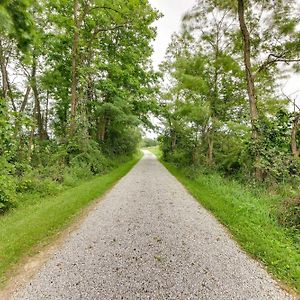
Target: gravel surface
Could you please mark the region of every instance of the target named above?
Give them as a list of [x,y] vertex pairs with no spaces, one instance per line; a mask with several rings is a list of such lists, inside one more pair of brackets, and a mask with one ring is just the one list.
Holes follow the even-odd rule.
[[117,299],[210,299],[248,299],[294,299],[283,291],[258,263],[243,253],[220,224],[186,192],[184,188],[157,160],[150,152],[145,152],[144,158],[113,188],[89,215],[78,230],[71,234],[63,245],[24,288],[14,294],[13,299],[98,299],[102,300]]

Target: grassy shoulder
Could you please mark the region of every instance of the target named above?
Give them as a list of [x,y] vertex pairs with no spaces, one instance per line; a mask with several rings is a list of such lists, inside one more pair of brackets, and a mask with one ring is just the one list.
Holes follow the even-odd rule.
[[69,225],[81,211],[85,207],[95,199],[103,195],[117,181],[127,173],[137,162],[141,156],[140,154],[131,160],[121,164],[121,165],[105,175],[95,177],[63,192],[55,196],[46,198],[41,201],[35,201],[30,205],[20,207],[1,217],[0,218],[0,286],[5,283],[7,271],[13,267],[25,255],[31,255],[38,244],[46,244],[53,239],[54,235]]
[[[264,264],[269,272],[293,289],[299,293],[300,291],[300,248],[298,243],[292,237],[286,229],[278,224],[276,218],[272,217],[272,211],[275,199],[274,196],[262,195],[258,196],[253,194],[250,189],[233,180],[228,180],[223,178],[217,174],[198,174],[192,179],[186,176],[185,170],[179,169],[168,163],[162,162],[165,166],[189,191],[201,204],[209,210],[217,217],[219,221],[227,227],[241,247]],[[148,150],[159,156],[160,152],[157,148]]]

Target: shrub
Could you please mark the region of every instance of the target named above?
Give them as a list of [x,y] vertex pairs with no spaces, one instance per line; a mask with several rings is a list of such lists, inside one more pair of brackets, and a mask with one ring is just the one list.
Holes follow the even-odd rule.
[[280,203],[280,205],[278,209],[278,217],[280,224],[288,228],[290,228],[300,233],[300,196],[295,197],[286,199]]
[[70,166],[65,169],[64,178],[64,184],[67,185],[71,185],[71,186],[79,180],[90,178],[93,174],[91,170],[90,165],[84,162],[81,162],[77,160],[74,160],[71,164],[71,166]]
[[104,152],[108,157],[113,156],[124,156],[122,155],[128,156],[132,155],[136,152],[138,145],[140,141],[140,132],[135,128],[123,128],[122,130],[110,129],[109,133],[108,134],[107,140],[103,143],[102,148]]
[[23,176],[18,179],[16,187],[16,191],[19,193],[34,193],[38,194],[42,196],[52,195],[56,194],[59,190],[59,185],[54,181],[50,178],[41,178],[36,175],[37,174],[31,173]]
[[0,175],[0,213],[3,213],[7,211],[11,208],[15,206],[15,188],[16,188],[14,179],[11,176],[7,175]]

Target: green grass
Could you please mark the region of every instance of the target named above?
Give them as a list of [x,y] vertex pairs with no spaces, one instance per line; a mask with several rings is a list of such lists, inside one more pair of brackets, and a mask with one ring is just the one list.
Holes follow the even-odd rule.
[[[195,179],[191,179],[186,176],[184,171],[179,169],[168,163],[162,162],[167,168],[189,191],[200,203],[214,214],[218,220],[228,228],[236,241],[240,244],[242,248],[254,257],[263,262],[269,272],[286,284],[289,288],[297,293],[300,293],[300,245],[296,242],[285,228],[279,225],[276,219],[272,214],[274,206],[275,197],[266,195],[262,196],[256,196],[248,188],[233,180],[224,179],[218,174],[198,174]],[[153,153],[158,153],[156,149]]]
[[98,176],[77,186],[52,197],[48,197],[38,202],[31,205],[20,207],[1,217],[0,220],[0,285],[5,284],[7,271],[17,264],[23,256],[34,254],[34,250],[35,246],[48,243],[55,237],[53,236],[69,225],[82,210],[85,207],[95,199],[102,195],[118,180],[128,172],[137,162],[141,156],[139,156],[121,165],[107,174],[106,175]]

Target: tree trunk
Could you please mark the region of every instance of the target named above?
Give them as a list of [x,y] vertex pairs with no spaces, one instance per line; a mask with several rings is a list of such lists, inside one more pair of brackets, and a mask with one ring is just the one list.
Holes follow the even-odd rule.
[[257,139],[258,135],[257,129],[255,125],[258,117],[258,113],[256,101],[256,96],[254,80],[251,63],[251,54],[250,35],[246,24],[244,15],[245,13],[244,0],[238,0],[238,10],[240,27],[243,39],[244,62],[246,74],[247,85],[247,89],[249,101],[250,109],[250,114],[252,126],[252,135],[254,139]]
[[[15,127],[14,134],[15,140],[20,132],[21,128],[21,118],[22,114],[24,111],[28,102],[28,101],[30,94],[31,90],[31,86],[29,84],[26,89],[26,91],[22,102],[19,110],[19,114],[17,116],[15,120]],[[20,139],[20,143],[21,145],[21,141]]]
[[208,164],[211,165],[213,164],[213,149],[214,141],[210,136],[208,139],[208,155],[207,160],[208,158]]
[[300,114],[298,113],[295,118],[293,122],[291,137],[291,145],[292,153],[295,159],[299,158],[300,154],[300,148],[297,147],[297,133],[299,124]]
[[[34,124],[32,124],[30,134],[28,146],[28,155],[27,157],[28,161],[31,161],[32,152],[33,148],[34,134],[35,128]],[[33,119],[36,114],[36,106],[34,106],[33,111]]]
[[174,129],[171,129],[171,151],[174,152],[176,148],[177,141],[177,137],[176,132]]
[[105,117],[101,117],[98,124],[97,137],[98,140],[103,142],[105,140],[105,136],[107,123],[107,119]]
[[28,102],[29,96],[31,91],[31,87],[29,84],[26,89],[26,90],[21,106],[19,112],[22,113],[23,113],[25,109]]
[[37,60],[34,54],[33,57],[32,67],[31,80],[31,87],[33,92],[35,103],[35,115],[37,122],[38,128],[38,132],[39,138],[41,141],[46,139],[47,137],[47,135],[44,128],[43,120],[41,112],[41,108],[40,103],[39,94],[37,86],[36,74],[37,66]]
[[7,99],[8,95],[8,79],[6,67],[6,60],[3,48],[2,42],[0,39],[0,66],[1,70],[2,84],[2,97],[5,99]]
[[250,115],[252,130],[252,138],[254,143],[255,151],[255,165],[256,163],[255,171],[255,175],[257,179],[261,179],[261,170],[257,165],[260,160],[258,152],[257,154],[258,131],[256,125],[258,117],[258,113],[257,106],[255,86],[251,62],[251,49],[250,36],[245,20],[245,11],[244,0],[238,0],[238,12],[240,28],[242,35],[243,41],[244,63],[246,76],[248,97],[250,109]]
[[48,130],[48,126],[49,112],[49,92],[47,89],[46,98],[46,105],[45,120],[45,131],[47,134]]
[[2,97],[6,100],[10,99],[12,107],[15,113],[17,110],[14,100],[12,91],[10,86],[8,74],[7,69],[7,57],[5,56],[5,52],[2,43],[1,39],[0,42],[0,65],[2,81]]
[[74,135],[76,128],[76,116],[78,100],[77,86],[78,84],[78,58],[79,36],[79,28],[80,26],[78,16],[79,4],[78,0],[74,0],[73,9],[74,31],[73,39],[72,52],[72,57],[71,80],[71,107],[70,130],[70,135]]

